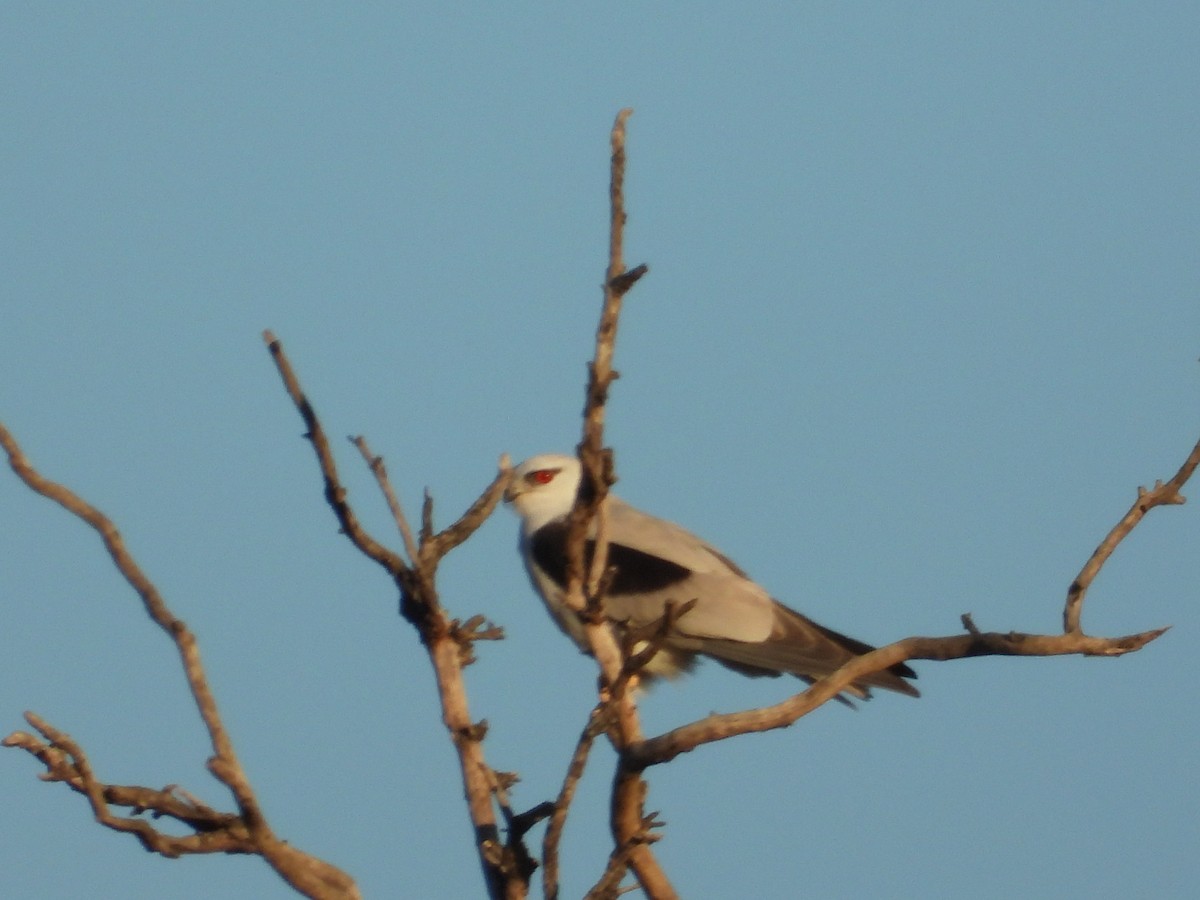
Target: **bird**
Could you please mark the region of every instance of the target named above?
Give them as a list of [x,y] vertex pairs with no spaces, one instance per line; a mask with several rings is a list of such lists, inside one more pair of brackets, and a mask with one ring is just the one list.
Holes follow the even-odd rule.
[[[624,638],[653,635],[672,604],[672,618],[659,648],[639,674],[643,679],[672,678],[690,671],[703,656],[750,677],[793,675],[809,684],[876,648],[819,624],[773,598],[727,556],[680,526],[643,512],[611,494],[604,498],[610,579],[601,602],[604,616]],[[581,464],[575,456],[542,453],[523,461],[512,472],[503,498],[521,519],[519,547],[530,581],[558,627],[586,653],[589,647],[582,619],[565,602],[567,562],[566,549],[568,519],[581,483]],[[844,690],[859,699],[868,699],[873,686],[917,697],[920,693],[909,682],[917,673],[901,662],[854,682]],[[594,544],[595,521],[585,547],[585,559],[590,561]]]

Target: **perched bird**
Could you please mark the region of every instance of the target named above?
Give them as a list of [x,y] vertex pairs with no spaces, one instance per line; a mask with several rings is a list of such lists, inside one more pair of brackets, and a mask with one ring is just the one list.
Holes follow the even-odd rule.
[[[625,634],[651,633],[671,603],[681,611],[659,650],[643,670],[643,675],[671,677],[691,669],[698,655],[709,656],[730,669],[751,676],[778,676],[787,672],[809,683],[838,669],[851,659],[875,648],[820,625],[775,600],[722,553],[679,526],[640,511],[610,494],[605,501],[609,542],[609,565],[614,571],[603,601],[606,617]],[[575,457],[547,453],[526,460],[515,468],[504,498],[523,520],[519,545],[531,582],[559,627],[585,651],[589,648],[579,616],[565,604],[567,521],[581,481],[581,465]],[[865,699],[873,686],[916,696],[919,692],[904,679],[917,677],[907,665],[898,664],[854,683],[846,692]],[[589,539],[584,552],[589,561],[595,542]]]

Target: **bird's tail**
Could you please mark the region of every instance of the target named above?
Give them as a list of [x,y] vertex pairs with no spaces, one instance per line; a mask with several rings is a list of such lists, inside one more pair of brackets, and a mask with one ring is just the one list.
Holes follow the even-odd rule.
[[[697,639],[694,649],[743,674],[754,676],[777,676],[784,673],[790,673],[810,683],[835,671],[852,659],[877,648],[820,625],[776,601],[776,620],[770,636],[763,642],[744,642],[721,639]],[[905,679],[916,679],[916,673],[907,665],[899,663],[853,683],[846,691],[865,700],[870,697],[869,687],[878,687],[917,697],[919,691]]]

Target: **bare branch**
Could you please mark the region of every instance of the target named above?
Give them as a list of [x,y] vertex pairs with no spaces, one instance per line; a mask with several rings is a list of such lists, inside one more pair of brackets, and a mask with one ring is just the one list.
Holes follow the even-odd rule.
[[171,613],[157,589],[129,553],[117,528],[104,514],[64,486],[44,478],[31,465],[10,433],[0,424],[0,443],[7,453],[11,467],[30,488],[55,502],[88,524],[99,533],[117,569],[141,598],[148,615],[175,643],[195,702],[209,734],[212,748],[218,759],[233,762],[227,783],[249,823],[262,820],[257,803],[236,762],[231,743],[219,716],[214,698],[208,686],[196,641],[186,624]]
[[1199,441],[1174,477],[1165,484],[1158,482],[1152,490],[1139,489],[1139,499],[1100,545],[1072,586],[1064,615],[1065,631],[1060,636],[1019,633],[983,633],[968,613],[961,617],[966,634],[946,637],[911,637],[855,658],[834,673],[813,683],[808,689],[772,707],[725,714],[716,714],[628,747],[622,758],[631,768],[640,769],[665,762],[702,745],[737,735],[786,727],[830,699],[836,699],[844,688],[871,674],[912,659],[947,660],[990,655],[1025,656],[1081,655],[1094,656],[1120,656],[1140,649],[1169,630],[1164,628],[1113,638],[1086,636],[1079,627],[1079,615],[1084,592],[1106,560],[1149,510],[1157,506],[1184,502],[1179,492],[1200,463]]
[[910,637],[855,658],[835,672],[817,681],[806,690],[778,704],[769,707],[726,714],[715,714],[630,747],[624,757],[631,767],[638,769],[667,762],[700,746],[740,734],[766,731],[786,727],[831,699],[853,683],[871,674],[911,659],[948,660],[980,656],[1043,656],[1066,655],[1117,656],[1136,651],[1166,632],[1164,628],[1117,638],[1101,638],[1077,634],[1043,635],[1016,633],[984,633],[977,630],[949,637]]
[[596,737],[611,726],[611,711],[609,703],[600,703],[593,709],[576,745],[544,836],[542,857],[543,871],[543,892],[546,900],[557,900],[559,892],[558,876],[559,866],[559,847],[562,833],[577,786],[585,771],[588,758]]
[[476,641],[495,641],[504,639],[504,630],[491,622],[481,615],[476,615],[464,622],[457,619],[450,621],[450,636],[460,647],[460,666],[465,667],[475,662],[473,646]]
[[612,796],[613,831],[617,841],[617,851],[627,853],[628,860],[646,896],[658,900],[676,900],[678,895],[653,853],[649,845],[659,837],[650,832],[661,825],[653,814],[647,816],[643,812],[645,799],[648,788],[639,768],[631,765],[627,749],[620,756],[614,781]]
[[[101,784],[94,775],[87,756],[74,740],[32,712],[26,712],[25,719],[45,738],[45,742],[26,732],[15,732],[3,740],[3,746],[22,749],[39,759],[47,769],[42,780],[63,782],[88,799],[98,822],[114,830],[134,834],[147,850],[172,858],[187,854],[224,852],[250,854],[258,852],[248,830],[236,814],[220,812],[200,803],[172,786],[159,790],[138,786],[122,786]],[[132,809],[134,814],[150,811],[155,817],[171,818],[194,830],[195,835],[175,836],[158,832],[145,819],[126,818],[113,815],[109,806],[123,806]]]
[[346,499],[329,444],[318,417],[303,392],[279,341],[268,331],[264,334],[289,394],[305,422],[325,483],[325,496],[346,535],[361,552],[387,569],[400,590],[402,615],[417,628],[433,666],[444,723],[457,753],[480,865],[490,898],[513,898],[526,896],[529,873],[515,850],[501,841],[493,800],[495,783],[481,748],[487,725],[472,720],[463,677],[463,667],[472,661],[474,641],[500,637],[499,630],[477,618],[464,625],[448,617],[441,605],[435,585],[436,569],[442,558],[474,533],[495,507],[511,474],[507,457],[502,457],[496,477],[457,522],[440,533],[434,533],[432,496],[425,492],[418,539],[414,540],[381,460],[370,453],[364,438],[354,441],[371,468],[391,510],[412,562],[411,567],[402,557],[367,534]]
[[420,538],[420,543],[423,544],[432,538],[434,533],[433,518],[433,499],[427,487],[424,492],[421,515]]
[[[611,626],[602,616],[602,597],[599,591],[607,565],[607,532],[603,500],[614,481],[612,452],[602,444],[608,390],[618,375],[612,365],[623,296],[646,271],[645,265],[626,273],[623,257],[623,231],[626,220],[623,189],[625,170],[625,127],[632,110],[624,109],[618,113],[611,132],[610,231],[609,261],[604,284],[604,301],[596,334],[595,353],[590,366],[583,417],[582,441],[577,448],[582,470],[579,492],[569,517],[566,545],[567,562],[565,603],[582,616],[589,647],[601,670],[602,700],[612,701],[616,720],[608,734],[619,754],[643,738],[635,702],[621,677],[625,663]],[[646,843],[636,840],[642,822],[641,803],[645,790],[639,773],[627,769],[619,762],[613,797],[611,820],[616,847],[628,847],[628,860],[646,894],[652,898],[675,897],[674,889]],[[596,523],[591,570],[585,572],[585,545],[591,523]]]
[[[651,622],[641,628],[628,630],[623,635],[623,654],[626,658],[620,678],[622,683],[637,679],[638,675],[657,655],[661,651],[670,635],[675,624],[681,617],[695,607],[697,600],[693,599],[679,605],[673,601],[667,601],[663,615],[655,622]],[[643,645],[637,650],[639,644]]]
[[263,335],[287,391],[304,421],[307,430],[304,436],[312,443],[324,479],[326,499],[334,511],[342,530],[360,551],[386,569],[394,577],[407,568],[398,555],[377,541],[364,530],[346,499],[347,490],[341,485],[330,444],[311,404],[303,392],[280,342],[269,329]]
[[[358,898],[357,887],[349,876],[325,862],[286,845],[277,838],[270,829],[222,721],[204,671],[197,641],[187,625],[173,614],[154,585],[129,553],[116,526],[108,517],[67,488],[42,476],[29,462],[13,436],[0,423],[0,442],[15,473],[33,490],[54,501],[98,532],[117,569],[139,596],[149,617],[168,635],[176,646],[191,694],[207,730],[214,755],[206,763],[210,772],[231,791],[238,808],[237,824],[227,826],[228,848],[224,852],[257,852],[292,886],[309,897],[332,898]],[[94,776],[84,753],[70,737],[31,713],[26,719],[48,739],[50,747],[42,751],[19,734],[12,735],[3,743],[30,751],[49,766],[49,775],[64,774],[62,779],[87,796],[97,820],[109,828],[135,834],[147,849],[170,856],[186,852],[215,852],[192,848],[222,842],[209,831],[198,833],[192,841],[162,835],[143,820],[113,816],[106,802],[106,788]],[[50,752],[59,749],[68,759]]]
[[[578,612],[590,611],[587,631],[592,652],[599,664],[606,684],[611,687],[619,677],[623,662],[612,629],[598,615],[600,598],[596,592],[606,567],[607,553],[607,531],[603,513],[603,502],[614,480],[612,452],[602,446],[605,410],[609,386],[618,377],[612,366],[618,322],[624,293],[636,278],[623,280],[620,290],[617,279],[625,273],[622,256],[623,230],[626,219],[623,194],[625,162],[625,124],[633,110],[624,108],[617,115],[611,134],[612,155],[610,191],[610,249],[604,289],[604,300],[596,335],[594,360],[590,363],[583,419],[583,435],[578,450],[582,471],[579,493],[570,515],[566,546],[567,562],[566,603]],[[618,713],[622,744],[641,736],[635,708],[631,701],[624,701]],[[590,573],[584,571],[584,547],[592,521],[597,525]]]
[[457,547],[473,534],[492,513],[502,497],[511,475],[511,462],[507,454],[503,454],[499,461],[497,474],[492,482],[460,518],[450,526],[438,533],[429,537],[423,537],[419,551],[422,565],[433,567],[448,553]]
[[1158,506],[1183,504],[1186,500],[1179,492],[1200,463],[1200,440],[1176,473],[1167,483],[1157,482],[1151,490],[1139,487],[1137,498],[1129,510],[1113,528],[1093,553],[1069,588],[1063,615],[1065,633],[1082,633],[1081,619],[1082,607],[1086,593],[1097,574],[1116,548],[1150,510]]
[[520,779],[515,773],[490,770],[489,775],[495,797],[507,825],[508,841],[493,848],[493,855],[500,869],[510,876],[507,886],[506,897],[521,898],[526,896],[529,881],[537,865],[525,846],[523,838],[529,830],[552,813],[554,805],[547,801],[519,814],[513,812],[508,791]]
[[628,844],[614,850],[610,855],[607,866],[601,877],[597,882],[584,896],[584,900],[614,900],[623,893],[620,884],[628,870],[630,852],[633,845]]
[[411,565],[415,565],[419,556],[418,547],[399,500],[390,482],[382,456],[373,455],[364,436],[359,435],[351,439],[369,466],[384,496],[402,539]]

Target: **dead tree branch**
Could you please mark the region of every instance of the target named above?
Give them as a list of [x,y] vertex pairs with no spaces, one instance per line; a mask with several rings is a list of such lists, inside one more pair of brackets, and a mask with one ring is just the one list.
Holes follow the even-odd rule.
[[1200,463],[1200,442],[1199,440],[1176,474],[1166,483],[1157,480],[1153,489],[1138,488],[1137,498],[1129,510],[1112,529],[1093,553],[1069,588],[1063,615],[1065,633],[1082,633],[1081,616],[1083,603],[1086,593],[1097,574],[1116,548],[1150,510],[1158,506],[1183,504],[1186,500],[1179,492]]
[[352,438],[352,442],[358,449],[374,475],[378,485],[385,498],[402,540],[410,565],[415,565],[419,557],[419,550],[410,527],[399,500],[391,484],[383,458],[372,453],[364,437],[360,435]]
[[[117,569],[139,596],[148,615],[175,644],[193,700],[207,730],[213,754],[207,762],[208,771],[232,793],[238,814],[218,814],[203,806],[183,816],[177,799],[170,799],[171,792],[142,788],[124,788],[103,784],[95,777],[85,753],[73,739],[33,713],[26,713],[26,720],[45,737],[45,743],[23,731],[6,737],[3,745],[27,750],[47,766],[46,780],[63,781],[87,797],[98,822],[110,828],[136,835],[146,849],[170,857],[188,853],[254,853],[263,857],[287,883],[304,895],[316,898],[357,898],[359,894],[353,879],[336,867],[293,848],[275,836],[267,822],[221,718],[203,668],[198,643],[186,623],[174,615],[159,592],[130,554],[118,529],[107,516],[66,487],[42,476],[31,464],[10,432],[0,423],[0,442],[14,471],[29,488],[55,502],[98,532]],[[197,831],[191,836],[181,839],[159,832],[145,820],[115,816],[108,804],[125,805],[132,799],[135,807],[182,821]]]
[[[1133,507],[1110,532],[1072,584],[1064,611],[1064,634],[983,633],[967,615],[962,618],[967,634],[944,637],[910,637],[856,658],[802,692],[775,706],[707,717],[648,740],[642,736],[636,707],[626,683],[657,649],[654,640],[639,654],[623,653],[602,613],[603,589],[607,574],[607,533],[603,501],[615,480],[612,451],[602,445],[608,391],[618,374],[611,364],[623,294],[645,273],[644,265],[625,272],[622,256],[625,216],[623,195],[625,123],[630,111],[621,111],[612,130],[610,258],[594,359],[589,366],[582,440],[577,450],[582,466],[581,487],[569,520],[567,551],[567,602],[584,620],[590,648],[601,669],[602,699],[614,716],[607,733],[619,755],[612,796],[612,825],[616,846],[605,874],[589,896],[606,896],[616,888],[627,865],[633,869],[643,890],[651,897],[674,897],[673,889],[649,849],[653,819],[643,814],[646,784],[641,775],[647,767],[669,761],[704,744],[740,734],[788,726],[866,676],[910,659],[945,660],[987,655],[1036,656],[1072,654],[1114,656],[1138,650],[1164,633],[1165,627],[1114,639],[1083,635],[1079,620],[1085,593],[1109,555],[1152,507],[1184,502],[1179,491],[1200,462],[1199,442],[1172,480],[1140,491]],[[556,862],[557,839],[571,796],[565,792],[547,835],[546,860]],[[566,784],[586,757],[586,728]],[[557,896],[556,870],[544,873],[547,897]],[[585,571],[584,547],[590,533],[595,546],[589,571]],[[671,627],[669,612],[662,628]]]
[[594,707],[576,745],[544,836],[543,842],[542,865],[543,894],[546,900],[557,900],[559,893],[558,873],[559,869],[559,847],[562,833],[577,786],[585,771],[588,758],[596,737],[605,732],[612,726],[610,703],[602,702]]
[[387,570],[399,590],[401,614],[416,627],[433,666],[444,723],[457,754],[478,856],[490,898],[517,898],[526,896],[533,864],[522,843],[523,830],[511,827],[507,844],[501,837],[496,811],[498,776],[485,760],[482,743],[487,731],[486,723],[472,720],[462,670],[473,660],[472,645],[477,640],[499,638],[500,631],[474,616],[465,624],[450,618],[442,607],[435,583],[437,568],[444,557],[476,531],[497,506],[510,475],[509,459],[502,457],[496,477],[457,521],[438,533],[433,528],[433,498],[426,492],[419,533],[415,538],[390,483],[382,458],[373,455],[362,437],[352,439],[374,475],[387,502],[408,555],[408,561],[365,532],[347,498],[347,491],[340,480],[328,438],[279,341],[269,331],[263,335],[288,393],[306,425],[305,437],[312,443],[325,486],[325,496],[344,533],[361,552]]
[[[147,850],[172,858],[194,853],[256,853],[253,842],[238,815],[214,810],[174,786],[156,789],[139,786],[105,785],[97,780],[85,753],[69,735],[55,728],[35,713],[25,712],[25,719],[42,737],[18,731],[4,739],[3,745],[22,749],[39,759],[47,769],[41,780],[62,782],[88,799],[97,821],[114,830],[134,834]],[[159,832],[144,819],[119,817],[112,813],[113,806],[130,808],[135,815],[149,810],[157,818],[170,818],[193,830],[194,834],[180,837]]]
[[341,484],[331,446],[311,404],[303,392],[290,362],[273,333],[267,330],[263,336],[288,393],[304,421],[306,429],[304,436],[313,445],[324,480],[325,497],[335,514],[343,532],[362,553],[380,565],[395,579],[408,569],[401,558],[366,532],[346,499],[347,491]]
[[[594,357],[588,368],[589,375],[583,417],[582,440],[577,449],[582,469],[581,485],[568,524],[566,603],[582,615],[590,648],[601,669],[601,698],[613,704],[614,721],[608,732],[619,758],[612,800],[611,822],[616,848],[627,848],[627,859],[646,895],[657,900],[677,895],[647,843],[641,840],[645,786],[639,770],[627,770],[622,761],[624,750],[643,739],[634,697],[621,677],[625,663],[615,634],[603,615],[601,587],[607,565],[607,532],[603,502],[614,480],[612,451],[602,445],[608,391],[618,374],[613,365],[617,328],[624,296],[648,269],[643,265],[627,271],[623,258],[623,231],[626,220],[624,194],[626,121],[633,111],[625,108],[617,116],[611,132],[610,229],[609,261],[604,284],[604,299],[596,336]],[[585,544],[594,522],[594,550],[589,571],[585,571]]]
[[1136,651],[1168,630],[1163,628],[1118,638],[1101,638],[1075,634],[1051,635],[976,632],[946,637],[912,637],[896,642],[854,659],[836,672],[816,682],[806,690],[778,704],[763,708],[724,714],[714,714],[630,747],[626,755],[628,764],[637,770],[664,763],[706,744],[742,734],[772,730],[789,726],[808,713],[832,699],[851,684],[870,674],[911,659],[948,660],[990,655],[1031,656],[1069,655],[1116,656]]
[[[622,642],[604,615],[603,598],[610,580],[605,499],[615,480],[613,451],[603,445],[606,410],[611,385],[620,376],[612,364],[624,296],[648,270],[644,264],[627,270],[623,258],[625,145],[629,109],[618,113],[611,132],[610,243],[594,356],[589,364],[580,444],[581,484],[568,520],[566,602],[582,619],[589,647],[600,668],[600,699],[578,741],[557,798],[515,814],[508,795],[518,776],[489,767],[482,750],[488,722],[472,720],[463,677],[478,641],[500,639],[504,632],[479,614],[463,620],[449,617],[439,598],[435,578],[442,559],[472,535],[494,510],[511,475],[507,457],[501,458],[496,476],[458,520],[440,532],[434,529],[434,501],[427,490],[415,534],[392,487],[382,458],[373,454],[363,437],[351,438],[372,473],[394,519],[403,554],[371,535],[359,521],[339,476],[331,444],[279,341],[268,331],[263,336],[316,455],[326,498],[341,530],[359,551],[384,569],[399,589],[401,614],[416,628],[433,667],[445,727],[457,754],[478,858],[488,893],[495,900],[525,898],[536,863],[524,845],[524,836],[542,820],[549,820],[542,846],[544,896],[558,900],[559,844],[571,803],[597,736],[607,734],[617,754],[609,811],[613,845],[605,870],[587,897],[617,897],[628,869],[651,900],[678,896],[651,849],[662,823],[646,810],[646,770],[704,745],[737,735],[786,727],[871,674],[911,659],[946,660],[982,656],[1120,655],[1137,651],[1166,632],[1166,627],[1111,639],[1085,635],[1080,620],[1087,590],[1116,548],[1153,507],[1184,503],[1180,490],[1200,464],[1200,441],[1171,480],[1139,491],[1137,500],[1102,541],[1068,589],[1061,635],[982,632],[968,614],[961,617],[965,633],[942,637],[910,637],[861,655],[787,700],[769,707],[709,716],[654,737],[644,737],[633,690],[638,673],[662,647],[676,621],[692,604],[669,605],[659,624]],[[358,898],[358,888],[345,872],[287,845],[272,833],[229,738],[206,680],[195,636],[172,612],[129,553],[110,519],[66,488],[39,475],[10,434],[0,424],[0,441],[16,474],[31,488],[59,504],[98,531],[117,569],[138,594],[148,615],[173,641],[213,749],[207,768],[233,795],[237,812],[216,811],[174,785],[159,789],[102,783],[76,740],[32,712],[25,717],[36,733],[14,732],[2,744],[24,750],[43,763],[43,780],[59,781],[87,798],[96,820],[107,828],[134,835],[147,850],[169,857],[201,853],[260,854],[296,890],[312,898]],[[182,837],[164,833],[139,814],[145,812],[180,823],[192,832]]]
[[978,630],[970,614],[963,614],[962,621],[966,634],[943,637],[910,637],[851,660],[838,671],[814,683],[807,690],[771,707],[725,714],[715,714],[628,747],[625,758],[630,766],[641,769],[666,762],[705,744],[737,735],[786,727],[829,700],[855,681],[901,662],[917,659],[942,661],[980,656],[1040,656],[1073,655],[1114,657],[1137,651],[1164,634],[1170,626],[1110,639],[1083,634],[1079,621],[1083,596],[1107,560],[1149,510],[1157,506],[1182,504],[1185,499],[1179,492],[1200,464],[1200,442],[1197,443],[1173,478],[1150,489],[1138,488],[1138,500],[1110,531],[1071,586],[1064,615],[1064,633],[1056,635],[985,632]]

